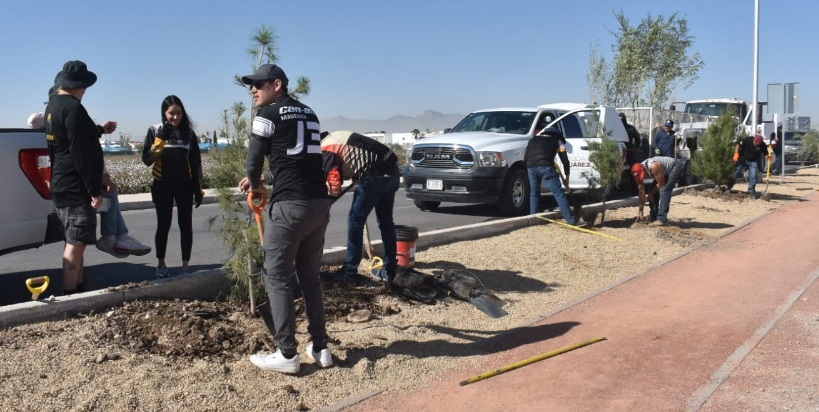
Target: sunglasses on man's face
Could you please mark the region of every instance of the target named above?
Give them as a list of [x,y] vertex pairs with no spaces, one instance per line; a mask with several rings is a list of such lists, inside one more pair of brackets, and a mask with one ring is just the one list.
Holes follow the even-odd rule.
[[258,90],[262,89],[262,88],[271,81],[268,80],[261,80],[257,81],[254,81],[251,85]]

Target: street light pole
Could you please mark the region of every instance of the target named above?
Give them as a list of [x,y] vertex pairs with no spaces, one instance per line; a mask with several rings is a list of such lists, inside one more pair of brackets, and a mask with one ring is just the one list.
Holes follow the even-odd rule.
[[754,61],[753,78],[753,105],[754,115],[752,121],[752,132],[754,137],[757,133],[757,119],[761,117],[761,113],[757,113],[757,111],[761,111],[758,102],[758,72],[759,62],[758,58],[759,46],[759,0],[755,0],[755,13],[754,36],[754,52],[753,57]]

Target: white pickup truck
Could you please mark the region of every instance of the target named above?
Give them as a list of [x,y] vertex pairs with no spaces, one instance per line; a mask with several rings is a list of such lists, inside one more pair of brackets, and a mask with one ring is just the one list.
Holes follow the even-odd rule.
[[[543,128],[553,126],[559,128],[567,139],[567,149],[571,165],[569,184],[572,189],[589,189],[588,177],[596,174],[589,160],[588,143],[605,135],[621,143],[621,153],[629,139],[616,110],[612,107],[574,103],[559,103],[527,108],[501,108],[476,111],[468,115],[447,133],[418,140],[407,152],[407,162],[403,170],[403,176],[407,198],[414,200],[415,205],[422,210],[434,210],[443,202],[496,204],[504,215],[520,215],[528,213],[530,192],[527,169],[523,161],[528,141]],[[543,184],[540,193],[548,193],[549,189]]]
[[49,160],[44,130],[16,129],[0,129],[0,188],[2,192],[0,199],[0,255],[19,250],[37,247],[63,239],[61,225],[54,211],[49,184],[51,170]]

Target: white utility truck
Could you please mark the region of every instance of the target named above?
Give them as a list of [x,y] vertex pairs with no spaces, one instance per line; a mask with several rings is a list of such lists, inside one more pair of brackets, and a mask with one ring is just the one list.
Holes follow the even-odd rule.
[[[568,155],[571,163],[569,182],[572,189],[589,189],[588,177],[596,174],[589,160],[589,142],[606,136],[619,142],[623,153],[628,137],[616,110],[612,107],[577,103],[557,103],[531,107],[511,107],[481,110],[469,114],[450,130],[443,134],[426,138],[414,144],[408,151],[403,176],[406,194],[421,210],[434,210],[443,202],[468,203],[493,203],[506,215],[528,215],[530,189],[524,155],[529,140],[544,127],[558,127],[566,138]],[[549,189],[543,184],[540,193],[548,193]]]

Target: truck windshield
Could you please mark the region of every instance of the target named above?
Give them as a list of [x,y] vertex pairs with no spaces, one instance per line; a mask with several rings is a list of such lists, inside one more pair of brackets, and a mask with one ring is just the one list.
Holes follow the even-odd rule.
[[740,119],[744,119],[747,113],[747,109],[744,104],[736,103],[724,103],[705,102],[701,103],[688,103],[685,107],[685,112],[694,114],[718,117],[730,111]]
[[449,133],[462,132],[469,132],[476,131],[526,135],[531,129],[536,116],[536,111],[495,111],[491,112],[477,112],[469,114],[456,125]]

